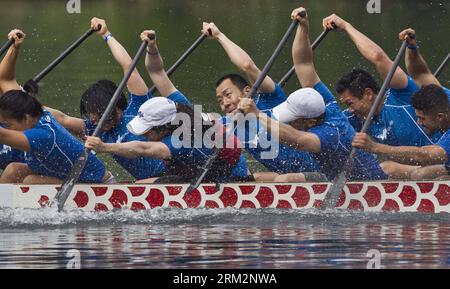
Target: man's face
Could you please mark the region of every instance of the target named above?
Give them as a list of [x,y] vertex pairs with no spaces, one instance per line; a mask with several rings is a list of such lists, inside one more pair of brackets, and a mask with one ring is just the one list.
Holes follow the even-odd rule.
[[424,130],[429,136],[433,135],[433,134],[439,130],[440,130],[443,118],[443,114],[442,113],[434,114],[436,115],[424,113],[424,111],[415,109],[417,110],[415,110],[417,117],[417,122]]
[[364,119],[369,113],[371,107],[376,96],[371,89],[366,89],[361,99],[351,94],[351,93],[347,88],[340,96],[341,102],[348,107],[350,113],[355,115],[359,118]]
[[230,79],[225,79],[216,89],[216,95],[220,105],[222,111],[226,113],[230,113],[236,110],[238,106],[240,99],[245,96],[245,91],[240,90],[238,86],[234,85]]

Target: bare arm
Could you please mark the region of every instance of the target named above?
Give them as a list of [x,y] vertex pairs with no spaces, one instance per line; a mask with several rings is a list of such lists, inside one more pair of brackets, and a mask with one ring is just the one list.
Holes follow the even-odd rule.
[[291,17],[293,18],[295,17],[299,22],[299,26],[297,30],[293,44],[292,50],[292,54],[295,70],[296,73],[302,87],[314,87],[320,80],[313,63],[313,54],[309,37],[309,22],[308,17],[302,18],[297,15],[306,9],[302,8],[298,8],[293,11]]
[[281,123],[267,116],[267,114],[259,112],[259,121],[265,128],[274,137],[278,137],[281,143],[285,144],[292,147],[302,151],[313,152],[320,152],[321,146],[320,139],[314,134],[308,132],[300,131],[287,124]]
[[300,131],[288,125],[279,122],[267,116],[267,114],[260,112],[257,108],[253,100],[248,98],[242,98],[238,106],[238,109],[246,114],[252,113],[258,117],[259,121],[272,136],[272,138],[279,139],[280,142],[295,148],[299,150],[311,152],[320,152],[321,146],[320,139],[314,134],[308,132]]
[[410,28],[402,31],[399,35],[400,40],[406,40],[408,43],[408,47],[411,48],[417,47],[414,49],[407,49],[405,55],[405,60],[406,66],[408,73],[414,80],[419,86],[427,85],[432,84],[441,85],[437,78],[433,74],[430,70],[426,62],[422,56],[419,49],[417,45],[417,41],[416,34],[414,30]]
[[[111,36],[107,41],[109,47],[113,56],[117,62],[122,68],[124,74],[127,72],[132,62],[132,60],[130,56],[126,50],[115,38]],[[132,74],[127,83],[128,91],[136,95],[146,95],[149,89],[140,75],[137,69],[135,69]],[[102,27],[97,33],[103,38],[110,34],[105,21],[102,19],[96,18],[91,19],[91,27],[98,27],[99,23]]]
[[22,151],[30,151],[31,147],[27,138],[23,132],[2,128],[0,128],[0,143],[7,145],[15,149]]
[[[333,14],[323,20],[323,27],[332,29],[333,23],[336,27],[333,31],[345,31],[354,43],[361,54],[376,67],[377,70],[382,79],[386,78],[393,64],[393,62],[383,50],[382,48],[362,33],[356,29],[349,23],[341,19],[337,15]],[[398,66],[389,86],[395,89],[402,89],[407,86],[408,80],[406,73]]]
[[446,163],[447,159],[447,155],[444,149],[436,145],[432,145],[423,147],[401,146],[390,146],[382,144],[377,144],[375,147],[373,152],[377,154],[381,154],[386,156],[391,160],[405,164],[426,166],[430,165]]
[[174,92],[177,91],[176,87],[172,83],[164,69],[163,62],[156,44],[156,39],[152,40],[149,40],[149,35],[155,35],[155,31],[151,30],[147,30],[141,33],[141,38],[144,42],[145,39],[148,43],[147,52],[145,61],[145,65],[151,79],[158,90],[163,97],[167,97]]
[[16,80],[16,63],[20,48],[25,38],[25,34],[20,30],[14,29],[8,35],[8,39],[14,39],[14,43],[7,52],[0,64],[0,93],[2,94],[10,90],[16,90],[20,89],[20,87]]
[[164,160],[168,160],[172,157],[169,149],[164,143],[160,142],[152,142],[134,141],[123,143],[103,143],[99,138],[95,137],[88,136],[85,143],[86,148],[94,150],[99,153],[109,153],[117,155],[128,158],[146,157]]
[[[249,55],[240,47],[233,42],[224,34],[220,31],[214,23],[203,23],[203,28],[202,32],[209,37],[217,40],[221,45],[227,54],[230,60],[237,68],[245,73],[251,83],[253,84],[261,74],[261,71],[256,65]],[[275,84],[273,80],[267,75],[258,90],[263,93],[270,93],[274,92],[275,88]],[[208,34],[210,29],[212,35]]]
[[86,132],[85,123],[83,119],[78,118],[69,116],[58,110],[48,107],[44,107],[45,110],[49,111],[56,120],[64,127],[74,135],[82,139],[85,137]]
[[442,147],[435,145],[431,145],[422,147],[406,146],[391,146],[375,142],[374,140],[365,133],[356,133],[352,145],[357,148],[387,157],[391,160],[404,164],[425,166],[445,163],[448,159],[446,152]]

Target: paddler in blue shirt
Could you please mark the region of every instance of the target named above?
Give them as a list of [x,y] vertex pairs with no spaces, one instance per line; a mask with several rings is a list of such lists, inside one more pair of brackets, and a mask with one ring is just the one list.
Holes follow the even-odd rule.
[[[411,97],[419,88],[411,77],[398,67],[393,77],[388,91],[383,102],[379,105],[367,133],[381,143],[392,145],[421,146],[431,144],[439,139],[440,135],[430,136],[417,124],[415,112],[411,104]],[[360,131],[363,123],[380,89],[379,85],[371,74],[361,69],[355,69],[341,78],[336,85],[336,90],[340,96],[341,102],[349,108],[344,113],[356,131]],[[374,65],[380,77],[385,79],[393,62],[383,50],[374,42],[337,15],[333,14],[323,19],[323,27],[335,31],[344,31],[354,43],[362,56]],[[380,165],[389,176],[393,177],[399,168],[392,162],[385,162]]]
[[[44,110],[40,102],[34,97],[23,91],[16,81],[15,70],[16,62],[20,48],[26,36],[21,30],[12,30],[7,37],[15,41],[0,64],[0,121],[1,125],[0,132],[0,143],[26,153],[24,163],[10,163],[0,178],[0,183],[52,184],[62,183],[67,177],[77,159],[84,150],[83,144],[57,122],[48,111]],[[115,178],[108,172],[102,162],[93,154],[89,153],[86,165],[82,171],[79,180],[85,183],[113,183]]]
[[[318,165],[308,153],[299,151],[279,143],[267,133],[267,131],[260,125],[256,119],[251,119],[243,131],[234,130],[246,149],[255,159],[266,167],[271,172],[260,172],[252,174],[256,181],[273,181],[279,174],[283,174],[291,172],[305,172],[304,177],[309,181],[318,181],[326,179],[321,174],[315,173],[318,169]],[[238,69],[244,73],[249,81],[246,80],[242,75],[233,73],[222,76],[216,82],[216,95],[222,112],[229,114],[235,111],[240,101],[249,91],[252,85],[260,75],[261,71],[250,57],[243,49],[233,42],[222,32],[218,28],[214,23],[203,23],[203,27],[202,32],[210,38],[218,41],[228,56],[230,60]],[[268,112],[273,108],[286,100],[286,96],[279,85],[278,85],[267,75],[258,90],[258,92],[254,99],[256,105],[262,112]],[[223,122],[228,125],[230,124],[230,117],[224,117]]]
[[450,105],[448,97],[443,88],[435,84],[430,84],[423,87],[412,96],[412,104],[416,111],[419,123],[430,135],[438,132],[443,135],[436,144],[421,147],[409,146],[391,146],[379,143],[375,141],[365,133],[360,133],[356,134],[353,142],[354,147],[384,156],[393,161],[403,164],[405,169],[398,173],[402,173],[402,179],[409,179],[420,180],[429,179],[449,179],[450,165]]
[[[145,141],[145,137],[133,134],[128,131],[126,126],[137,114],[139,107],[146,101],[151,98],[148,88],[136,68],[127,82],[128,94],[128,101],[124,94],[121,95],[111,115],[111,117],[102,128],[101,140],[108,143],[125,142],[137,140]],[[99,80],[88,88],[81,97],[80,102],[80,113],[84,118],[77,118],[66,115],[60,111],[48,108],[52,114],[61,124],[75,135],[81,138],[92,134],[96,126],[117,88],[116,84],[109,80]],[[154,159],[146,157],[129,158],[113,154],[113,158],[137,180],[141,180],[159,176],[164,172],[164,163],[160,160]],[[122,68],[124,74],[127,72],[132,60],[126,50],[117,40],[108,29],[105,20],[94,17],[91,21],[91,27],[97,27],[101,24],[101,28],[97,33],[101,36],[108,46],[111,51],[114,58]]]
[[[405,63],[408,73],[420,87],[432,84],[437,85],[442,87],[450,100],[450,92],[447,88],[443,87],[439,81],[430,70],[426,62],[422,56],[419,49],[417,36],[415,30],[409,28],[399,32],[399,39],[402,41],[407,41],[407,49],[405,53]],[[390,178],[397,179],[410,179],[412,173],[414,178],[419,178],[426,176],[427,172],[431,172],[430,176],[438,175],[445,171],[444,167],[435,166],[430,168],[417,170],[420,167],[397,163],[391,160],[387,160],[382,163],[384,169],[389,170]],[[431,136],[433,143],[437,143],[442,138],[442,132],[439,130],[422,127],[426,134]],[[360,138],[368,138],[365,134],[362,136],[358,134],[356,139],[363,140]],[[418,121],[419,125],[422,122]]]
[[[258,117],[262,125],[274,135],[278,135],[282,143],[292,146],[301,151],[309,152],[320,167],[320,171],[331,181],[341,171],[349,156],[355,131],[341,111],[332,94],[320,79],[314,67],[311,45],[309,39],[309,29],[308,16],[302,18],[298,16],[301,11],[305,11],[305,8],[297,8],[292,13],[291,17],[299,22],[292,50],[295,69],[298,78],[303,88],[292,93],[287,100],[272,110],[272,119],[266,114],[261,112],[256,106],[252,99],[241,99],[238,109],[247,114],[251,113]],[[353,167],[349,176],[349,180],[375,180],[387,178],[372,155],[364,152],[358,151],[355,157]],[[286,181],[296,182],[302,179],[301,173],[284,176]]]
[[[25,158],[24,153],[23,151],[20,151],[10,147],[10,146],[2,144],[0,144],[0,170],[4,170],[10,163],[16,162],[23,163]],[[0,124],[0,128],[4,128],[1,126]]]
[[[214,151],[215,141],[208,142],[205,137],[205,132],[213,130],[217,132],[216,139],[222,139],[224,131],[222,126],[205,114],[196,115],[190,103],[184,95],[176,88],[168,77],[163,66],[163,62],[156,44],[156,40],[149,40],[149,35],[155,35],[154,31],[148,30],[141,33],[141,39],[148,41],[147,53],[145,63],[151,79],[156,86],[162,97],[154,97],[144,103],[139,109],[138,115],[128,124],[128,130],[135,135],[145,136],[149,141],[137,141],[118,143],[104,143],[99,138],[87,137],[85,146],[98,152],[107,152],[130,158],[145,156],[166,161],[166,170],[164,176],[158,179],[148,179],[147,182],[159,182],[182,183],[189,182],[196,177],[208,158]],[[238,147],[237,138],[232,134],[227,140],[226,145],[221,149],[218,157],[205,177],[204,182],[225,182],[247,180],[247,170],[245,160],[241,155],[241,151]],[[198,126],[201,130],[199,146],[194,138],[199,134],[194,131]],[[184,132],[176,136],[176,132]]]

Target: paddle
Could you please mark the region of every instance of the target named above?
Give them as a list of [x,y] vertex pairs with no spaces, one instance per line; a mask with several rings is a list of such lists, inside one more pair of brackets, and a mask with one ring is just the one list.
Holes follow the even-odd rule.
[[[346,164],[340,174],[335,177],[330,188],[327,193],[323,202],[321,208],[328,208],[335,207],[341,193],[342,192],[347,181],[347,176],[351,169],[353,165],[353,158],[355,155],[357,150],[356,148],[352,148],[347,160]],[[373,117],[383,98],[390,84],[395,72],[404,53],[407,45],[406,41],[404,41],[384,82],[373,104],[365,121],[361,130],[362,133],[365,133],[369,127],[372,121]]]
[[[295,67],[293,66],[281,79],[278,83],[278,85],[283,89],[295,71]],[[321,32],[321,33],[315,40],[312,44],[311,47],[313,51],[317,46],[318,46],[328,33],[331,29],[327,29]]]
[[63,60],[74,50],[81,44],[91,35],[96,31],[101,30],[101,25],[99,25],[96,30],[91,28],[87,31],[78,39],[70,46],[63,52],[52,62],[38,74],[33,78],[27,81],[23,87],[28,93],[35,96],[38,92],[38,83],[52,70]]
[[[279,43],[255,82],[248,93],[245,97],[252,98],[256,95],[258,89],[267,75],[288,39],[289,37],[298,25],[298,20],[294,19]],[[214,151],[209,157],[201,169],[200,168],[200,173],[197,178],[194,179],[186,191],[188,193],[196,189],[200,184],[212,166],[214,162],[218,157],[220,152],[219,148],[215,147]],[[303,18],[306,16],[306,11],[301,11],[298,15]]]
[[[180,57],[166,72],[169,78],[173,73],[187,58],[200,44],[207,36],[204,34],[202,34]],[[153,94],[157,89],[155,85],[153,85],[150,89],[149,91]]]
[[[63,208],[65,203],[71,192],[81,173],[84,168],[88,158],[89,150],[85,148],[75,163],[63,184],[61,188],[56,195],[54,201],[57,205],[59,213]],[[108,105],[96,127],[94,131],[93,136],[98,136],[100,133],[102,128],[115,106],[121,95],[121,93],[135,68],[139,60],[144,53],[147,45],[147,41],[143,41],[138,50],[127,72],[118,86]],[[150,35],[149,37],[150,41],[154,39],[155,35]]]
[[[14,41],[14,39],[8,39],[5,43],[0,49],[0,57],[13,45]],[[22,34],[18,33],[16,35],[20,38],[22,38]]]
[[437,79],[449,61],[450,59],[450,52],[447,56],[435,72],[434,75]]

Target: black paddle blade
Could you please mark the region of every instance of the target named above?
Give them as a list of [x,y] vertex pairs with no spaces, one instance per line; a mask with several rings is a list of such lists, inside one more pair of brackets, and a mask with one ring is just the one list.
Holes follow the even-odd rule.
[[55,198],[58,210],[58,212],[61,212],[77,181],[86,164],[88,156],[88,151],[85,149],[79,157],[71,170],[67,179],[62,186],[56,195]]
[[201,169],[201,173],[194,179],[192,181],[190,185],[186,191],[186,193],[189,193],[198,188],[201,183],[208,172],[217,158],[218,158],[221,149],[215,148],[215,150],[211,156],[206,162]]
[[346,184],[347,180],[347,174],[346,170],[343,170],[333,181],[333,183],[330,188],[326,194],[325,198],[320,207],[320,209],[324,209],[333,208],[335,207],[344,188]]
[[36,96],[38,94],[39,86],[38,88],[38,83],[32,79],[30,79],[24,84],[23,89],[29,94],[33,96]]

